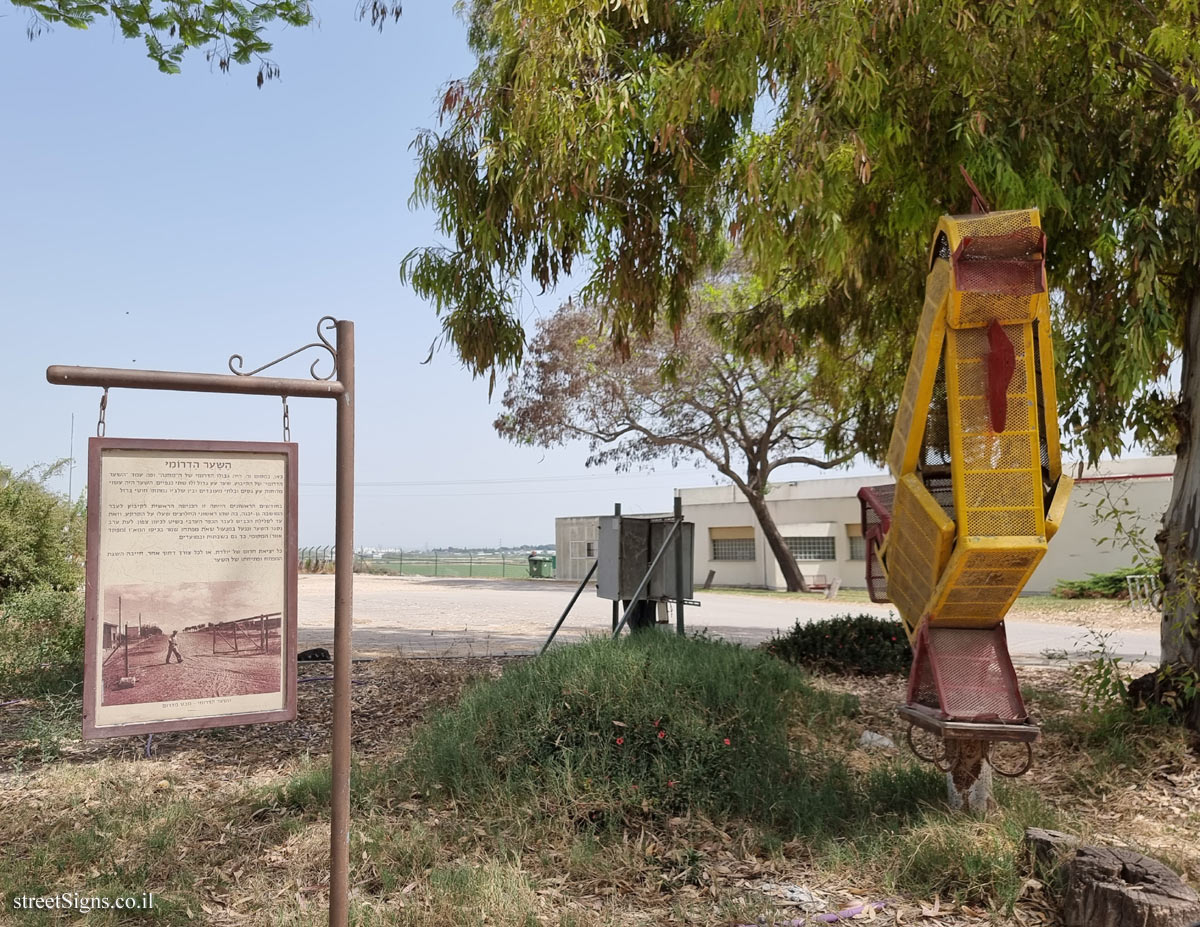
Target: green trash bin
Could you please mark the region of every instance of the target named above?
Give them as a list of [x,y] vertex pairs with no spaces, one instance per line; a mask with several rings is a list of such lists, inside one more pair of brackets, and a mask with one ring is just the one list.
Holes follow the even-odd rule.
[[529,569],[529,576],[532,578],[549,578],[552,574],[552,557],[545,555],[541,555],[531,554],[528,559]]

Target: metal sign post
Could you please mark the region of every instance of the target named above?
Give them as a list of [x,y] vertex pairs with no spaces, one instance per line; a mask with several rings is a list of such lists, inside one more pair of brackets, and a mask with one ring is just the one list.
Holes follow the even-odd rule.
[[[317,340],[246,373],[242,371],[243,358],[235,353],[229,360],[230,374],[217,374],[54,365],[47,368],[47,380],[54,384],[105,388],[125,388],[281,396],[285,402],[289,397],[327,398],[337,400],[336,451],[334,693],[332,739],[332,786],[329,924],[333,927],[347,927],[348,915],[349,831],[351,696],[351,656],[353,585],[354,423],[354,323],[325,316],[317,324]],[[256,374],[311,348],[329,352],[334,369],[323,378],[316,373],[320,358],[310,366],[311,379],[260,377]],[[324,333],[334,331],[336,341],[331,343]]]

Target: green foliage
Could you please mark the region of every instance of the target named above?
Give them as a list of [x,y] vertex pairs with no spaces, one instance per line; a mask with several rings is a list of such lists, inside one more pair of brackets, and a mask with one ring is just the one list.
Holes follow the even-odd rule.
[[[191,49],[204,49],[204,58],[225,73],[234,64],[259,63],[256,78],[258,86],[279,75],[279,67],[265,56],[273,49],[265,33],[272,23],[298,27],[310,25],[315,19],[309,0],[269,0],[259,3],[243,3],[238,0],[10,0],[16,6],[30,12],[26,32],[31,41],[57,23],[83,30],[108,17],[126,39],[143,39],[148,55],[162,73],[179,74],[184,56]],[[400,19],[401,3],[388,0],[359,0],[355,7],[358,19],[369,19],[372,25],[381,28],[386,21]]]
[[899,620],[866,614],[836,616],[828,619],[806,622],[798,620],[792,629],[782,635],[776,634],[766,646],[769,652],[790,663],[816,670],[867,675],[908,674],[912,660],[912,653],[902,624]]
[[1121,666],[1122,658],[1111,651],[1110,642],[1116,632],[1090,630],[1087,636],[1093,655],[1093,659],[1072,667],[1072,675],[1081,688],[1083,696],[1081,705],[1084,711],[1100,713],[1123,707],[1127,700],[1127,686]]
[[1062,598],[1096,598],[1127,599],[1129,594],[1126,577],[1133,575],[1158,575],[1162,568],[1162,560],[1158,558],[1146,564],[1117,569],[1109,572],[1088,574],[1088,578],[1081,580],[1059,580],[1053,590],[1053,595]]
[[[407,760],[419,789],[443,788],[463,800],[485,802],[501,796],[560,807],[596,825],[612,824],[634,814],[673,815],[696,809],[712,814],[738,814],[795,832],[826,833],[871,813],[901,813],[941,790],[937,780],[907,766],[886,767],[863,782],[828,757],[801,755],[789,742],[789,726],[798,723],[819,734],[854,709],[854,700],[812,688],[800,673],[765,654],[722,643],[647,632],[613,642],[602,639],[557,648],[540,658],[510,666],[500,679],[476,684],[455,707],[437,716],[419,736]],[[881,796],[894,805],[876,805]]]
[[82,595],[76,590],[56,590],[42,586],[15,593],[0,607],[0,694],[32,695],[44,692],[59,692],[72,686],[81,676],[84,650],[84,607]]
[[45,482],[63,467],[61,463],[38,468],[18,474],[0,464],[0,607],[14,594],[38,586],[47,586],[57,589],[75,589],[82,580],[85,522],[82,504],[77,505],[45,488]]
[[921,260],[939,214],[965,211],[970,195],[958,171],[964,164],[996,209],[1039,206],[1049,238],[1048,263],[1068,376],[1060,391],[1069,423],[1093,454],[1122,447],[1126,434],[1149,444],[1169,432],[1175,400],[1167,379],[1198,274],[1195,205],[1200,194],[1200,97],[1195,90],[1200,41],[1189,4],[1049,1],[1030,4],[787,3],[782,0],[641,0],[563,5],[540,0],[478,0],[463,6],[477,67],[445,88],[439,129],[419,136],[415,203],[431,207],[449,244],[409,254],[402,273],[442,314],[444,335],[476,374],[519,363],[526,341],[515,299],[527,274],[545,288],[586,266],[585,298],[609,307],[604,332],[623,350],[657,324],[675,330],[689,310],[690,287],[725,258],[732,236],[763,293],[730,327],[743,346],[768,353],[788,337],[857,335],[863,343],[883,331],[912,332],[920,308]]
[[28,694],[59,690],[77,680],[83,666],[83,603],[81,593],[85,520],[82,504],[75,505],[44,487],[45,481],[59,470],[59,464],[19,474],[0,466],[0,691]]

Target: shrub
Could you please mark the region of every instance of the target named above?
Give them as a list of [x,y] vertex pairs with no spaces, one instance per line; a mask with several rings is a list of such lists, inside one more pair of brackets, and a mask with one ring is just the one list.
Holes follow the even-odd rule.
[[679,814],[695,808],[711,814],[738,814],[795,831],[819,833],[864,812],[873,792],[892,795],[901,790],[881,781],[859,782],[843,765],[826,757],[804,757],[789,745],[788,727],[798,721],[828,737],[836,721],[855,710],[855,699],[814,689],[802,674],[768,655],[729,644],[647,632],[613,642],[604,638],[558,648],[542,657],[509,666],[501,678],[475,684],[455,707],[436,716],[419,734],[406,762],[417,787],[426,790],[444,788],[460,799],[486,802],[503,798],[557,807],[595,824],[615,823],[632,814]]
[[785,661],[811,669],[866,675],[907,674],[911,666],[912,654],[902,623],[895,619],[861,614],[840,616],[807,623],[799,621],[783,636],[776,635],[767,645],[768,650]]
[[81,583],[83,570],[84,521],[82,506],[73,505],[69,500],[46,489],[44,481],[59,471],[61,464],[18,473],[0,465],[0,604],[21,591],[43,586],[72,590]]
[[39,586],[11,595],[0,608],[0,691],[31,695],[49,691],[60,691],[78,680],[82,672],[84,643],[83,599],[78,591],[57,590],[46,586]]
[[1123,599],[1129,598],[1126,577],[1133,575],[1158,575],[1162,568],[1161,558],[1157,558],[1146,564],[1117,569],[1109,572],[1089,574],[1087,578],[1082,580],[1059,580],[1053,590],[1053,595],[1063,598],[1100,598]]

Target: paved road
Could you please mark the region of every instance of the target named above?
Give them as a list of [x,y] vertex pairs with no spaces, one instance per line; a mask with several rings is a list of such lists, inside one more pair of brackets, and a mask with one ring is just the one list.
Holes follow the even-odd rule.
[[[562,582],[455,578],[360,576],[355,577],[355,654],[402,652],[421,656],[535,652],[539,648],[574,592],[574,584]],[[889,605],[794,599],[749,593],[698,592],[701,606],[685,609],[688,629],[705,628],[728,639],[757,644],[799,620],[812,620],[848,612],[888,615]],[[1066,653],[1069,658],[1082,659],[1093,649],[1085,629],[1075,625],[1014,620],[1006,622],[1010,650],[1018,663],[1045,662],[1046,653]],[[333,577],[328,575],[302,575],[299,584],[299,646],[328,646],[332,643]],[[558,636],[567,641],[611,628],[611,603],[597,598],[590,588],[580,597]],[[1113,631],[1107,648],[1126,659],[1156,662],[1159,648],[1158,633],[1146,630]]]

